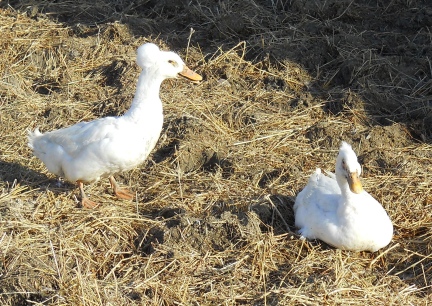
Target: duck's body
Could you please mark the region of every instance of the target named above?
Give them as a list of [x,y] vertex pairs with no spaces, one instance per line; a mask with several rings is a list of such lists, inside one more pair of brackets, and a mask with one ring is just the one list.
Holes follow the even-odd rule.
[[89,122],[82,122],[69,127],[42,134],[37,129],[33,132],[29,132],[29,145],[33,150],[34,154],[45,164],[49,171],[68,180],[79,184],[84,206],[92,207],[94,203],[85,196],[82,187],[83,182],[91,182],[96,181],[103,177],[109,177],[111,183],[117,196],[124,198],[131,198],[132,194],[118,186],[113,178],[114,174],[135,168],[144,161],[155,146],[161,133],[163,122],[163,114],[162,103],[159,97],[160,85],[164,79],[176,77],[178,73],[197,82],[201,77],[188,69],[176,53],[160,51],[158,47],[152,44],[145,44],[139,48],[137,61],[143,70],[138,81],[136,93],[130,109],[123,116],[102,118]]
[[[43,161],[49,171],[70,181],[80,181],[88,183],[98,180],[102,177],[106,177],[135,168],[145,160],[154,147],[159,137],[162,127],[162,113],[152,118],[148,118],[148,127],[129,121],[127,117],[108,117],[90,122],[83,122],[70,127],[42,134],[37,129],[33,134],[32,144],[35,155]],[[148,133],[138,133],[144,130]]]
[[336,174],[324,175],[319,168],[312,174],[307,185],[297,196],[294,207],[295,215],[295,223],[304,238],[313,239],[319,239],[333,246],[341,249],[357,251],[367,250],[373,252],[385,246],[391,241],[393,233],[393,226],[386,212],[379,202],[374,199],[371,195],[364,191],[358,177],[362,172],[356,156],[350,145],[343,141],[336,165]]

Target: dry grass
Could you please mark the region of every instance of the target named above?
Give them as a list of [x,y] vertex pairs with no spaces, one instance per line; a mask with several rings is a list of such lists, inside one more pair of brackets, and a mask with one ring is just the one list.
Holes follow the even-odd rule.
[[[132,5],[118,1],[79,2],[14,1],[0,9],[0,73],[0,300],[2,305],[426,305],[431,303],[432,248],[431,119],[430,6],[424,1],[394,1],[385,6],[364,1],[290,1],[190,1],[135,1]],[[98,117],[121,114],[129,107],[139,71],[134,62],[136,46],[151,40],[165,49],[177,50],[206,79],[197,86],[178,79],[164,82],[161,95],[164,102],[165,127],[153,156],[143,166],[119,176],[120,181],[137,192],[135,202],[119,201],[110,195],[107,180],[86,187],[86,191],[102,206],[90,211],[77,208],[74,185],[57,181],[31,153],[26,144],[26,129],[38,126],[43,132]],[[363,186],[385,206],[396,228],[391,245],[376,253],[338,251],[318,241],[304,242],[296,236],[292,208],[294,199],[315,167],[332,170],[341,138],[352,143],[364,167]]]

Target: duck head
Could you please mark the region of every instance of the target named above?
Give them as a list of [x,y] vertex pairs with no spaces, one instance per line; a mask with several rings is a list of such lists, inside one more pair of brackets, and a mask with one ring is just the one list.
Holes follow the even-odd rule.
[[361,174],[361,167],[357,160],[357,157],[351,146],[347,143],[343,141],[340,148],[338,156],[336,162],[336,171],[335,169],[337,179],[341,182],[344,181],[348,183],[350,190],[354,193],[358,194],[362,192],[363,188],[359,178]]
[[137,64],[144,70],[152,70],[163,78],[174,78],[181,76],[193,81],[201,81],[202,77],[198,74],[188,68],[180,57],[176,53],[168,51],[161,51],[155,44],[151,43],[147,43],[142,45],[138,48],[137,55]]

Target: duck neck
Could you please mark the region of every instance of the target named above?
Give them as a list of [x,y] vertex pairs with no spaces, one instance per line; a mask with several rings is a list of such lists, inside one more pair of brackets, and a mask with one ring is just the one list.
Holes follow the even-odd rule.
[[336,175],[337,181],[340,188],[342,194],[344,198],[350,198],[354,195],[356,195],[352,192],[351,192],[347,179],[342,175],[338,174],[340,175]]
[[140,75],[138,80],[136,92],[130,108],[122,117],[133,119],[131,120],[137,121],[144,116],[148,115],[152,116],[154,113],[154,111],[158,111],[162,112],[162,103],[159,96],[160,88],[163,78],[154,74],[147,70],[143,70]]

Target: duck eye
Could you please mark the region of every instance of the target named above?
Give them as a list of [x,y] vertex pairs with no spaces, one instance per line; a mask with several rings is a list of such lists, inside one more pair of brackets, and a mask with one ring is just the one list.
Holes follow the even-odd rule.
[[172,60],[168,60],[168,64],[169,62],[172,66],[177,67],[178,67],[178,63],[176,61]]

